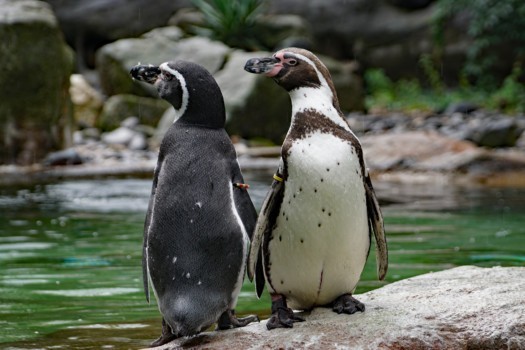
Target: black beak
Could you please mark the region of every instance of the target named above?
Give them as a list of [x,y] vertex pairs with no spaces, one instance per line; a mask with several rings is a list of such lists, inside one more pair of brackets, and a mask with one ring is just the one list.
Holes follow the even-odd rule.
[[247,61],[244,68],[248,72],[258,74],[262,74],[270,72],[276,64],[280,62],[277,58],[271,57],[265,58],[253,58]]
[[161,72],[159,67],[151,65],[135,65],[130,71],[130,75],[135,79],[152,84],[156,81],[158,76]]

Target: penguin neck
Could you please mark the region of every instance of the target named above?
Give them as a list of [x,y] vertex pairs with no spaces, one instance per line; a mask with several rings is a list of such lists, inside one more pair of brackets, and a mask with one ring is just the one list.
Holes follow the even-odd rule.
[[215,93],[203,94],[195,93],[190,95],[187,107],[177,121],[183,124],[189,124],[209,128],[224,128],[225,124],[225,111],[223,98],[220,92],[212,91]]
[[349,126],[344,119],[340,110],[337,102],[333,95],[331,89],[322,86],[318,87],[302,87],[291,90],[289,93],[292,105],[292,115],[291,128],[296,124],[295,116],[300,113],[304,113],[312,110],[324,116],[334,123],[348,130],[349,130]]

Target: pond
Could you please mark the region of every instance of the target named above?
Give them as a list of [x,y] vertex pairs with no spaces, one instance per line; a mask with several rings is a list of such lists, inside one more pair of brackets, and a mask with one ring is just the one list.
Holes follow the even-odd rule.
[[[0,188],[0,333],[0,349],[136,349],[146,346],[160,334],[160,317],[155,304],[148,305],[142,292],[141,251],[143,222],[151,185],[151,179],[109,179],[65,181],[22,187]],[[361,293],[404,278],[461,265],[494,266],[525,266],[525,189],[466,187],[443,185],[405,185],[377,182],[376,188],[384,213],[390,251],[390,268],[385,282],[377,282],[375,274],[375,258],[371,255],[356,292]],[[246,280],[237,308],[239,314],[257,313],[263,317],[268,316],[270,304],[268,294],[259,301],[255,296],[253,285]],[[256,207],[260,208],[272,174],[248,172],[244,174]]]

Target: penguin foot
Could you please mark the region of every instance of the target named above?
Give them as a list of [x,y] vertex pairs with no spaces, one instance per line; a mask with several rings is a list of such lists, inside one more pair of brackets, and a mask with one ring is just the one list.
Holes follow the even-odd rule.
[[333,311],[339,314],[343,313],[348,314],[352,314],[358,311],[363,312],[365,311],[365,305],[356,299],[350,294],[343,294],[336,299],[333,303],[332,308]]
[[306,320],[301,317],[294,314],[293,310],[287,307],[286,301],[284,297],[279,297],[274,299],[274,296],[272,296],[272,315],[266,324],[268,331],[277,328],[292,328],[294,322],[302,322]]
[[260,322],[258,315],[251,315],[241,318],[237,318],[235,315],[235,310],[229,309],[222,314],[219,319],[217,325],[216,330],[225,330],[235,328],[243,327],[253,322]]
[[163,345],[179,337],[175,334],[173,334],[171,328],[163,318],[162,320],[162,333],[160,337],[150,344],[151,347],[155,347]]

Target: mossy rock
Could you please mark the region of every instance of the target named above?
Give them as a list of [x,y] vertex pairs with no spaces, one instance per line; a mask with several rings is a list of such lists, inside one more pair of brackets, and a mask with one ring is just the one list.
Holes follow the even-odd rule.
[[140,124],[156,127],[163,114],[171,105],[167,102],[158,98],[142,97],[127,94],[111,96],[105,103],[102,111],[97,121],[97,127],[105,131],[112,130],[120,126],[123,120],[131,116],[136,116],[139,120]]
[[0,107],[0,127],[5,131],[0,138],[0,163],[14,163],[27,164],[39,161],[50,151],[61,147],[69,137],[72,122],[69,97],[69,79],[73,65],[73,57],[72,52],[65,43],[50,6],[44,2],[28,0],[0,0],[0,84],[0,93],[2,100]]
[[200,64],[213,73],[219,70],[231,49],[219,42],[199,37],[177,40],[177,36],[173,36],[173,28],[168,27],[161,29],[157,29],[145,34],[142,38],[126,39],[119,40],[104,46],[96,52],[96,67],[99,74],[102,88],[105,94],[109,96],[120,94],[132,94],[142,96],[157,96],[154,88],[148,84],[132,80],[129,73],[130,69],[139,63],[158,65],[166,61],[187,60]]

